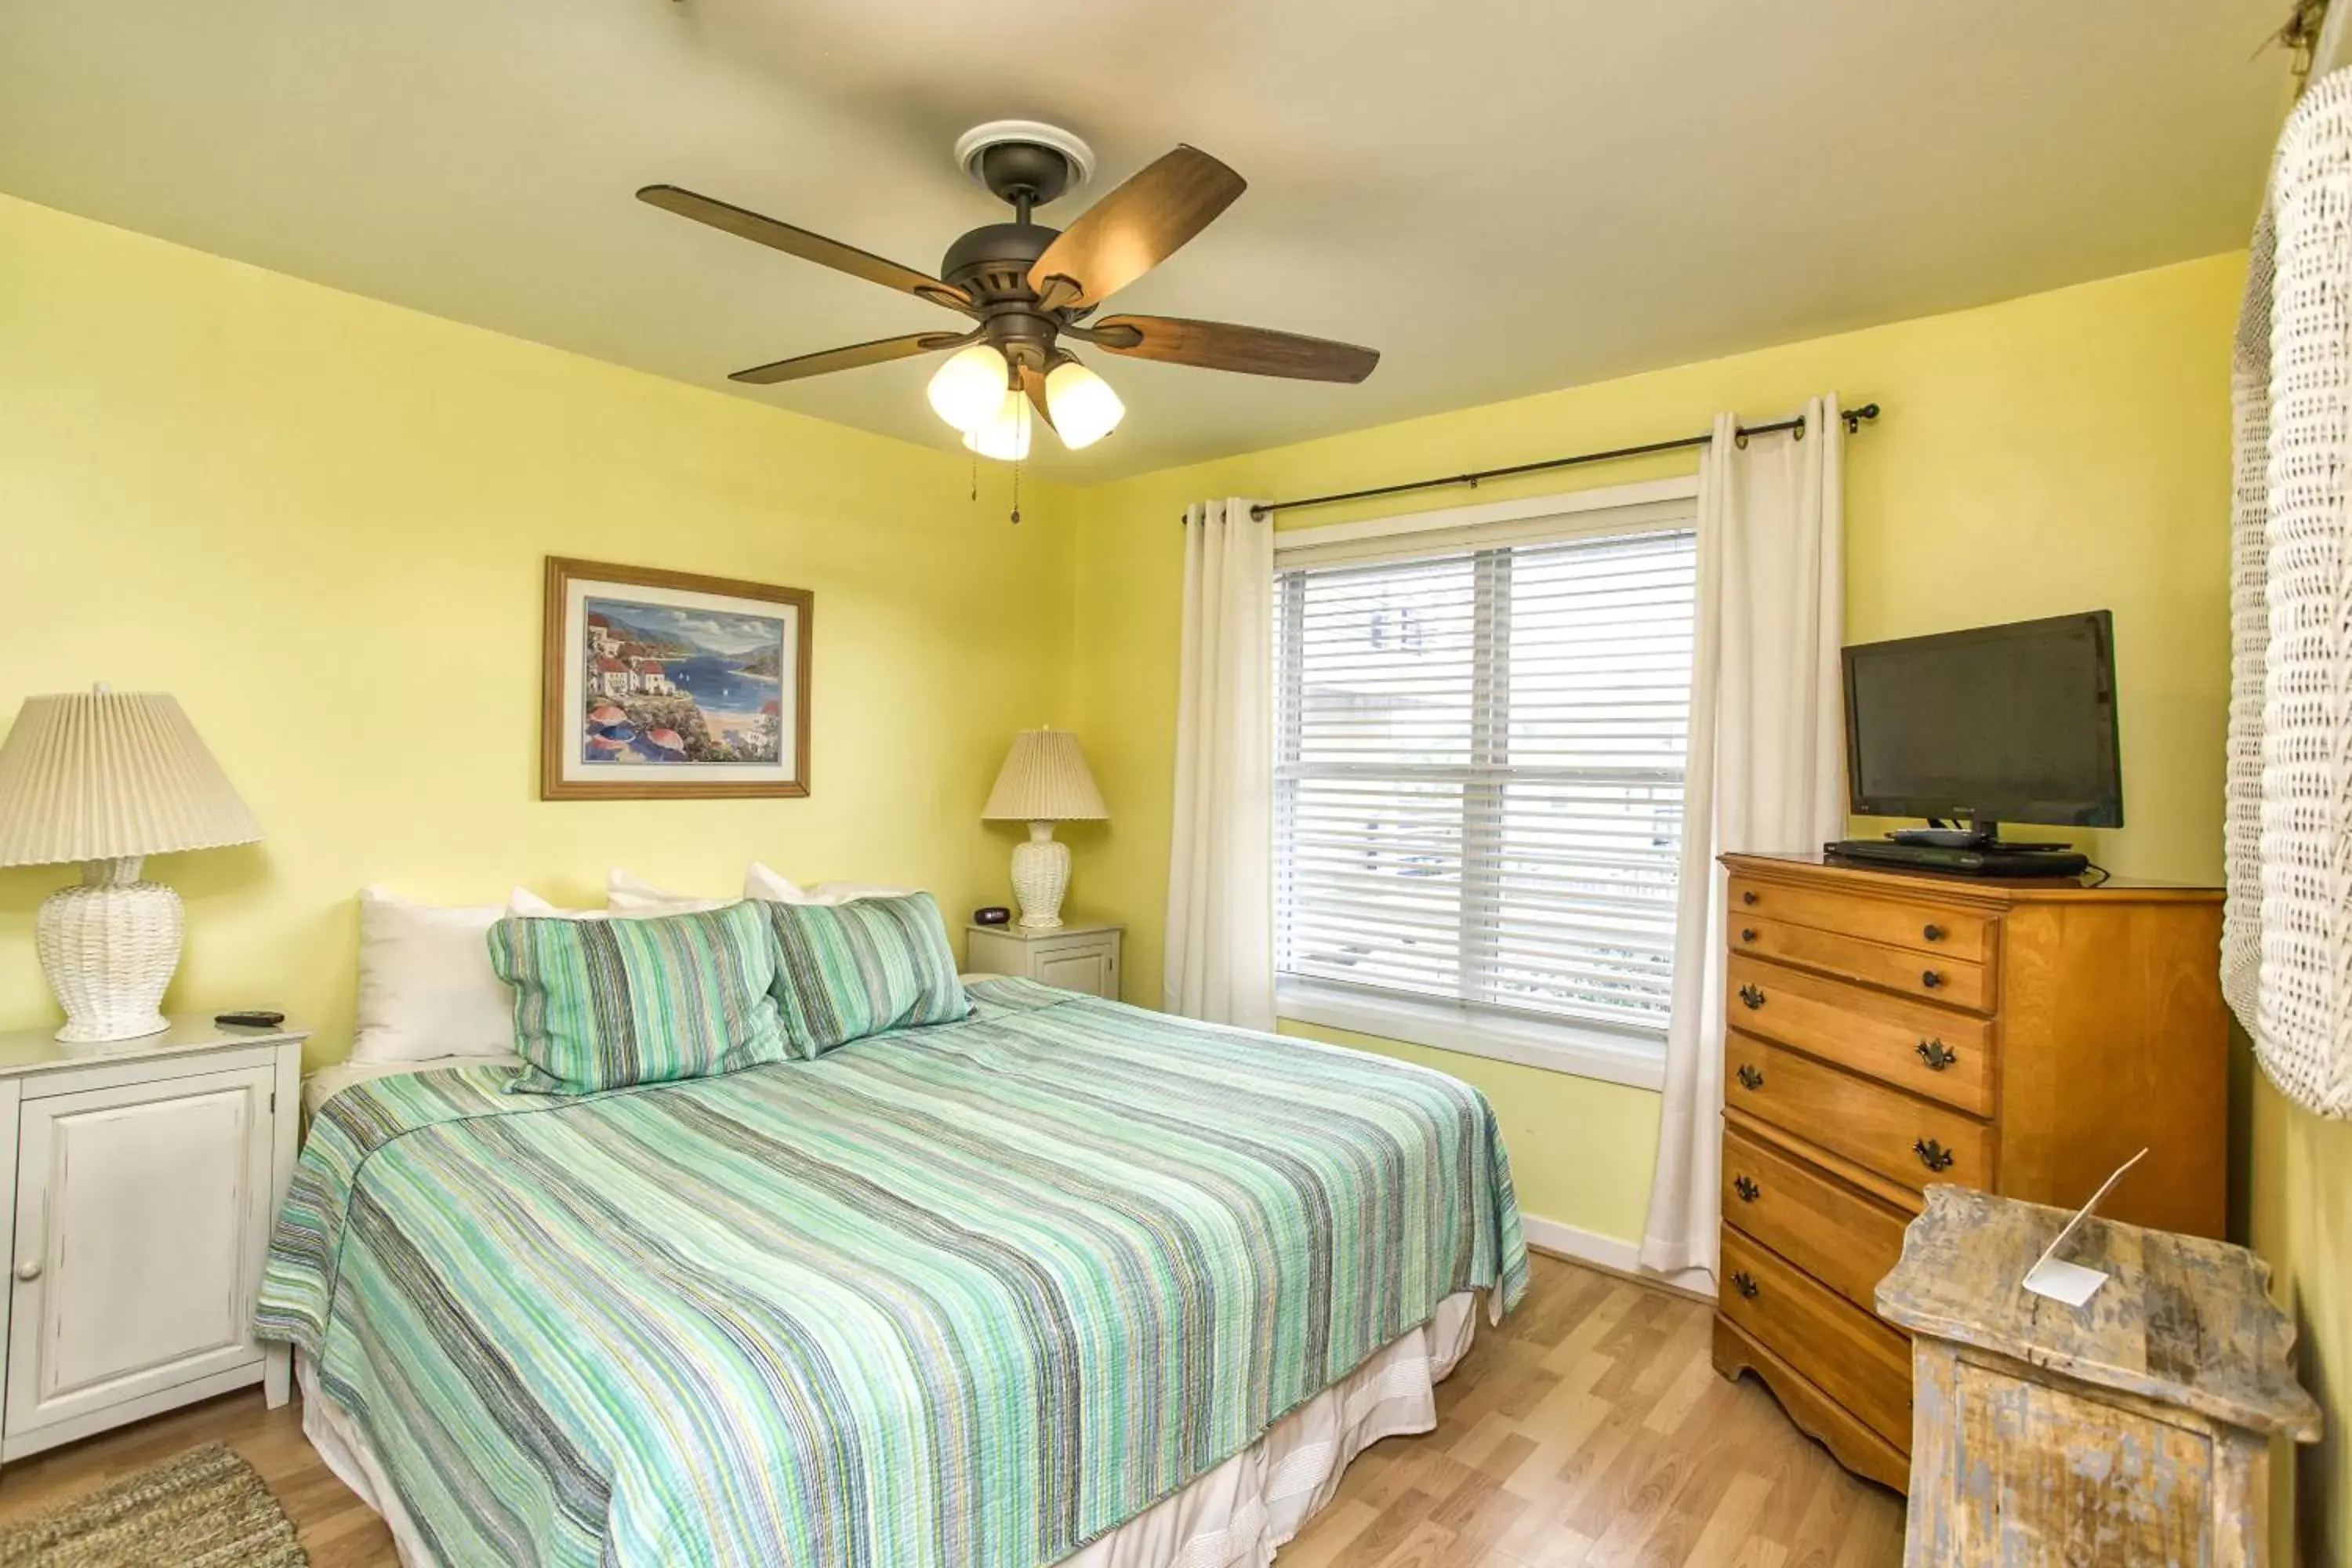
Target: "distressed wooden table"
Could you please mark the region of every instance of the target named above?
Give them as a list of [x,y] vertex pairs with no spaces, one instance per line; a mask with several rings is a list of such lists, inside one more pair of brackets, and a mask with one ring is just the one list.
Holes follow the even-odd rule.
[[1925,1212],[1908,1226],[1901,1258],[1875,1291],[1879,1312],[1914,1334],[1915,1409],[1906,1559],[1910,1568],[1947,1564],[2197,1564],[2233,1568],[2264,1563],[2269,1441],[2275,1434],[2309,1443],[2320,1436],[2320,1411],[2292,1372],[2294,1327],[2267,1296],[2268,1265],[2242,1247],[2092,1219],[2061,1255],[2114,1276],[2079,1310],[2024,1290],[2021,1279],[2069,1218],[2065,1212],[1952,1186],[1928,1187]]

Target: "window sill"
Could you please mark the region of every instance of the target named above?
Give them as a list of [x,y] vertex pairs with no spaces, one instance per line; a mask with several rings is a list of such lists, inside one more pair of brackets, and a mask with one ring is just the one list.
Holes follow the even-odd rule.
[[1407,998],[1282,976],[1277,983],[1276,1013],[1284,1018],[1655,1091],[1663,1088],[1664,1042],[1566,1022],[1543,1022],[1476,1011],[1433,999]]

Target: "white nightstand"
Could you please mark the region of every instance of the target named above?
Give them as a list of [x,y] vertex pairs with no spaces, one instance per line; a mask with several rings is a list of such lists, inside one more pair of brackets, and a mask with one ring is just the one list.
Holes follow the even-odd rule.
[[101,1046],[60,1046],[47,1028],[0,1034],[0,1223],[12,1225],[11,1279],[0,1303],[0,1462],[15,1458],[258,1381],[274,1408],[291,1393],[289,1349],[257,1342],[250,1329],[269,1232],[294,1164],[303,1030],[231,1030],[190,1018],[156,1036]]
[[1042,931],[1024,931],[1016,925],[998,926],[967,925],[967,967],[971,972],[1023,976],[1044,984],[1115,1000],[1119,998],[1121,944],[1124,926],[1117,923],[1078,923]]

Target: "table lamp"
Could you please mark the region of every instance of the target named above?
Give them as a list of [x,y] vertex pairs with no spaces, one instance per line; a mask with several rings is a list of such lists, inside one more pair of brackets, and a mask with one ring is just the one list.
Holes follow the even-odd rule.
[[1012,879],[1021,929],[1037,931],[1058,929],[1063,924],[1058,913],[1069,879],[1070,856],[1067,847],[1053,838],[1056,820],[1107,820],[1108,814],[1075,733],[1042,729],[1018,732],[983,810],[983,821],[1028,821],[1030,837],[1013,851]]
[[138,879],[142,858],[150,855],[253,842],[260,830],[174,699],[163,693],[113,692],[101,684],[89,692],[27,697],[0,748],[0,867],[81,862],[83,883],[50,893],[37,912],[35,941],[43,971],[68,1019],[55,1037],[69,1044],[139,1038],[169,1026],[158,1006],[178,962],[184,925],[181,900],[168,886]]

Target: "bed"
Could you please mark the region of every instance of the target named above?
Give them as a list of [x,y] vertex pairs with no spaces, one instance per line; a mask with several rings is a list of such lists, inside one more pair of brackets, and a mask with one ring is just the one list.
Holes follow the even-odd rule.
[[1027,1568],[1259,1562],[1328,1494],[1347,1458],[1383,1432],[1427,1426],[1429,1387],[1466,1345],[1476,1291],[1497,1320],[1525,1292],[1528,1267],[1506,1156],[1490,1106],[1455,1079],[1375,1056],[1181,1020],[1010,978],[974,984],[969,1020],[872,1037],[811,1060],[573,1098],[504,1093],[512,1067],[441,1068],[357,1081],[320,1105],[272,1241],[258,1325],[300,1352],[308,1428],[341,1475],[384,1513],[410,1563],[781,1563],[814,1568]]

